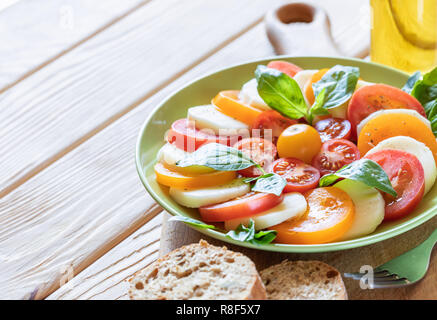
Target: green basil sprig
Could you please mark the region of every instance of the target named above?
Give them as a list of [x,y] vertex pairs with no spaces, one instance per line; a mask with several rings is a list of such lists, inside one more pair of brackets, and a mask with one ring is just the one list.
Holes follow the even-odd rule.
[[259,65],[255,72],[258,85],[257,89],[259,94],[266,104],[286,117],[293,119],[305,118],[308,123],[312,123],[315,115],[325,115],[329,114],[327,109],[333,108],[338,106],[350,99],[355,89],[359,76],[359,69],[355,67],[349,67],[337,65],[332,68],[323,76],[321,80],[313,84],[316,100],[309,110],[299,86],[295,80],[278,70]]
[[269,230],[261,231],[256,232],[254,222],[251,218],[247,227],[242,224],[239,225],[236,230],[229,231],[226,236],[232,239],[244,242],[247,242],[258,245],[268,244],[272,242],[276,237],[277,231],[273,230]]
[[196,165],[209,167],[219,171],[235,171],[244,169],[253,166],[257,167],[262,173],[262,175],[258,177],[244,180],[247,184],[253,181],[256,181],[254,186],[252,188],[253,191],[269,193],[272,193],[279,196],[286,185],[286,181],[280,176],[276,174],[267,174],[261,166],[248,157],[240,150],[216,143],[209,143],[201,147],[187,157],[177,162],[176,165],[182,167],[187,167]]
[[[254,221],[250,219],[248,227],[241,224],[234,230],[232,230],[226,233],[226,236],[232,239],[240,241],[259,245],[271,243],[276,237],[278,231],[272,230],[263,230],[256,232],[255,227]],[[167,221],[178,221],[183,222],[192,226],[207,229],[218,230],[216,231],[226,232],[220,229],[213,225],[206,224],[202,221],[187,217],[181,216],[173,216]]]
[[397,198],[397,193],[393,188],[387,175],[379,164],[369,159],[360,159],[349,164],[340,169],[335,173],[326,175],[321,178],[319,184],[322,187],[331,185],[341,178],[345,178],[361,182],[371,187],[378,189],[391,195]]
[[348,66],[336,65],[329,70],[319,81],[311,84],[316,98],[323,90],[326,90],[323,106],[324,108],[329,109],[337,107],[348,101],[352,96],[355,90],[360,74],[359,68]]
[[419,101],[423,106],[425,110],[426,115],[428,119],[431,123],[431,127],[434,134],[437,138],[437,67],[422,76],[420,72],[418,71],[411,76],[407,81],[405,85],[402,89],[409,93]]

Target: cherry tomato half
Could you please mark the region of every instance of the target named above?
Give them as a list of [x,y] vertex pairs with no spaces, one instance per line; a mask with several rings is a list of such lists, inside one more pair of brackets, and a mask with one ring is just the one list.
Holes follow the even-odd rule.
[[[262,138],[252,137],[254,138],[246,138],[236,143],[233,147],[240,150],[247,156],[260,165],[264,170],[268,169],[275,159],[277,154],[276,146],[271,142]],[[262,173],[259,169],[254,166],[248,168],[237,171],[242,175],[246,177],[255,177],[261,175]]]
[[[275,144],[278,138],[285,129],[294,124],[299,123],[295,120],[290,119],[283,116],[278,112],[273,110],[263,112],[257,117],[253,123],[252,128],[252,134],[270,140]],[[260,130],[259,132],[255,132],[256,128]],[[268,131],[270,128],[271,132]]]
[[239,218],[252,216],[256,214],[271,209],[283,201],[283,193],[279,196],[269,193],[262,193],[250,192],[245,195],[229,201],[222,203],[201,207],[199,209],[202,220],[206,222],[219,222]]
[[332,139],[336,139],[340,138],[345,139],[349,139],[351,135],[351,125],[349,121],[345,119],[337,118],[328,118],[319,121],[314,125],[315,129],[319,132],[322,142],[325,142]]
[[383,194],[386,203],[384,220],[393,220],[401,218],[411,213],[421,200],[424,194],[424,171],[420,162],[417,157],[405,151],[390,149],[386,149],[375,152],[365,157],[378,163],[384,170],[387,174],[397,194],[396,198],[388,194]]
[[298,159],[292,158],[280,158],[273,163],[269,171],[277,174],[282,176],[287,182],[287,184],[282,192],[288,193],[289,192],[304,192],[311,189],[317,187],[320,177],[319,171],[315,168],[309,165]]
[[333,139],[324,143],[319,153],[313,158],[312,165],[319,170],[322,176],[331,173],[335,172],[344,166],[360,158],[360,154],[358,149],[356,145],[348,140],[342,139]]
[[233,136],[222,136],[215,135],[215,133],[209,130],[200,130],[195,127],[194,122],[188,120],[185,118],[174,121],[167,135],[167,141],[172,144],[181,149],[188,152],[193,152],[197,149],[204,144],[214,142],[223,144],[231,146],[241,139],[243,137],[237,135]]
[[382,109],[410,109],[415,110],[424,117],[426,117],[425,110],[418,100],[409,94],[397,88],[384,84],[376,84],[360,87],[353,95],[348,106],[347,117],[351,124],[352,128],[352,135],[355,140],[356,138],[356,129],[358,124],[369,115],[372,113]]
[[298,72],[303,70],[303,69],[291,63],[285,61],[275,60],[276,61],[272,61],[267,64],[267,67],[275,69],[280,71],[290,76],[290,77],[294,77]]

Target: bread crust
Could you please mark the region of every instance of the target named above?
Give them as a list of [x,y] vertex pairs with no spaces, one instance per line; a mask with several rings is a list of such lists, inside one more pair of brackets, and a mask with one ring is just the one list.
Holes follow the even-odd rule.
[[[262,300],[267,298],[266,291],[260,276],[256,269],[255,264],[247,257],[240,253],[231,251],[224,247],[217,247],[209,244],[202,239],[199,243],[187,245],[174,250],[160,258],[144,269],[137,272],[128,280],[130,285],[129,292],[129,296],[131,300],[144,299],[198,299],[203,297],[196,295],[206,286],[211,290],[217,290],[213,283],[208,283],[208,279],[221,281],[223,279],[212,276],[206,277],[203,283],[198,283],[194,284],[193,281],[197,281],[199,277],[196,273],[200,273],[200,268],[203,268],[200,275],[204,275],[205,271],[220,272],[224,272],[223,277],[231,277],[231,275],[226,273],[234,272],[236,268],[240,268],[244,267],[244,271],[240,270],[244,275],[243,279],[245,287],[241,287],[242,283],[229,283],[229,298],[223,296],[223,292],[216,297],[226,299],[234,298],[244,300]],[[165,290],[157,285],[157,281],[162,281],[167,275],[173,290],[176,287],[185,290],[184,295],[175,296]],[[189,270],[178,266],[182,263],[190,265]],[[158,295],[156,288],[160,288],[165,291]],[[209,298],[214,298],[217,296],[213,295]],[[225,263],[229,260],[229,264]],[[176,278],[172,276],[176,274]],[[199,292],[195,291],[199,288]]]
[[321,261],[290,261],[286,260],[278,264],[267,268],[261,271],[260,274],[267,291],[267,299],[272,300],[329,300],[348,300],[347,292],[340,273],[337,269]]

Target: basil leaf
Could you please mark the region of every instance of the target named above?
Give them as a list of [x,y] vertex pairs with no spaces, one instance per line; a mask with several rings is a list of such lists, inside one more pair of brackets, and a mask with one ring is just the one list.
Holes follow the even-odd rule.
[[206,224],[203,222],[192,218],[181,216],[173,216],[167,221],[180,221],[193,226],[208,229],[217,229],[214,225],[210,225]]
[[420,81],[421,76],[421,72],[419,71],[417,71],[408,79],[406,83],[403,87],[402,90],[408,93],[411,93],[412,89],[413,91],[414,86],[419,79]]
[[268,244],[272,242],[276,237],[277,235],[277,231],[273,230],[266,230],[264,231],[260,231],[257,233],[255,235],[253,242],[260,245],[264,244]]
[[255,184],[252,188],[252,191],[262,192],[266,193],[270,193],[274,194],[278,196],[281,195],[281,194],[287,183],[280,175],[272,173],[270,173],[261,176],[257,179]]
[[231,230],[225,235],[230,238],[238,241],[247,242],[258,245],[271,243],[276,237],[277,232],[273,230],[262,231],[256,232],[254,222],[251,218],[247,227],[242,224],[239,225],[236,230]]
[[276,194],[274,195],[280,196],[287,182],[280,176],[274,173],[266,173],[266,174],[256,177],[251,178],[247,178],[243,180],[246,184],[255,181],[256,181],[255,185],[252,188],[253,191]]
[[413,81],[413,77],[418,74],[419,75],[411,91],[411,95],[415,97],[423,106],[427,117],[430,121],[432,130],[435,136],[437,137],[437,67],[431,71],[425,74],[421,80],[420,77],[420,72],[416,72],[413,76],[408,79],[407,83],[404,87],[410,86]]
[[308,119],[308,123],[312,124],[315,115],[328,115],[329,113],[325,107],[324,108],[324,104],[326,100],[326,88],[323,88],[322,90],[317,96],[313,105],[310,110]]
[[397,193],[393,188],[387,175],[379,164],[369,159],[360,159],[345,166],[336,172],[335,173],[326,175],[321,178],[319,184],[322,187],[327,186],[332,184],[340,178],[345,178],[362,182],[368,186],[376,188],[397,198]]
[[436,100],[430,101],[424,105],[425,112],[427,116],[427,118],[431,120],[437,116],[437,98]]
[[254,161],[244,155],[240,150],[216,143],[209,143],[201,147],[187,157],[177,162],[176,165],[182,167],[187,167],[195,165],[204,166],[212,168],[219,171],[235,171],[244,169],[253,166],[258,166]]
[[437,67],[431,71],[424,75],[423,74],[423,79],[416,82],[411,92],[411,96],[412,95],[421,102],[422,106],[429,102],[437,99]]
[[243,180],[245,183],[249,183],[257,180],[261,178],[267,178],[273,176],[273,173],[268,173],[260,176],[248,178],[244,178]]
[[355,67],[336,65],[327,72],[319,81],[312,84],[313,90],[316,97],[320,94],[323,89],[326,89],[326,98],[323,106],[327,109],[338,107],[349,100],[354,92],[357,84],[360,73],[359,68]]
[[270,106],[273,109],[279,112],[285,116],[292,119],[298,119],[307,116],[307,105],[299,86],[295,80],[278,70],[259,65],[255,72],[256,79],[258,84],[257,88],[259,94],[266,104]]

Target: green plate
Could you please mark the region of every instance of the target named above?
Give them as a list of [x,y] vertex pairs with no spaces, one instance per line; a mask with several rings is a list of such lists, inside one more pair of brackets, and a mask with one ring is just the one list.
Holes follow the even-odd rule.
[[[187,109],[192,106],[204,104],[209,104],[211,100],[219,91],[233,89],[240,89],[244,83],[254,77],[254,72],[258,64],[267,64],[270,60],[279,59],[289,61],[296,64],[305,69],[315,69],[328,68],[337,64],[360,67],[361,79],[372,82],[384,83],[399,87],[404,85],[409,75],[400,71],[385,66],[356,59],[321,57],[292,57],[280,56],[246,63],[223,69],[198,79],[188,84],[164,100],[151,114],[145,122],[139,134],[136,149],[136,164],[140,179],[152,197],[165,209],[171,214],[190,217],[200,219],[197,210],[185,208],[179,205],[169,197],[167,188],[160,185],[156,182],[153,168],[158,150],[163,146],[165,134],[175,120],[186,117]],[[314,245],[289,245],[281,244],[255,245],[241,242],[228,238],[222,233],[208,229],[195,228],[200,232],[217,239],[238,245],[263,250],[285,252],[324,252],[354,248],[378,242],[403,233],[419,225],[432,218],[437,213],[437,187],[434,187],[426,196],[416,210],[406,218],[397,221],[381,224],[373,234],[352,240]]]

